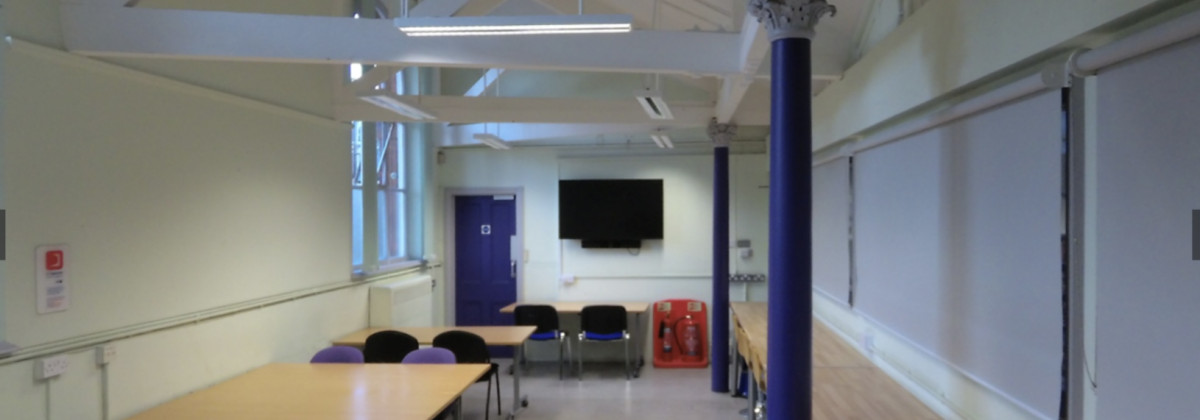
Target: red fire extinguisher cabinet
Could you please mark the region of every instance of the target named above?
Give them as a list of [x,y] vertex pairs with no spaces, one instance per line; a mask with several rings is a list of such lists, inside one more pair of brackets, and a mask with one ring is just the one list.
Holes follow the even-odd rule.
[[702,301],[686,299],[671,299],[654,302],[652,323],[653,351],[653,363],[656,368],[700,368],[707,367],[709,363],[708,332],[708,321],[706,304]]

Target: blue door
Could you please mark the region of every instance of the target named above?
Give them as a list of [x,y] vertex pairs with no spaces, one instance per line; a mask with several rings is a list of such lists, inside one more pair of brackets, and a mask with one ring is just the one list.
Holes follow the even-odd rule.
[[[487,325],[513,325],[513,315],[499,313],[501,308],[516,301],[517,261],[514,257],[511,247],[516,230],[516,213],[514,196],[455,196],[455,313],[456,325],[470,326]],[[511,357],[511,353],[504,349],[493,348],[492,356]]]

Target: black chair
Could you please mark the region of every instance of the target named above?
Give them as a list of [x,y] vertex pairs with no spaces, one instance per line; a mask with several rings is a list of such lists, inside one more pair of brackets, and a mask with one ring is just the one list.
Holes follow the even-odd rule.
[[367,337],[364,344],[363,354],[365,363],[400,363],[407,354],[419,348],[418,340],[409,334],[393,330],[386,330],[374,333]]
[[499,368],[497,363],[491,362],[487,344],[483,338],[476,334],[465,331],[453,330],[441,333],[433,338],[433,346],[447,349],[454,353],[457,363],[464,364],[476,364],[483,363],[490,364],[490,368],[486,374],[475,382],[488,381],[487,401],[485,408],[485,419],[489,418],[490,399],[492,378],[496,383],[497,409],[498,416],[502,414],[500,390]]
[[629,354],[630,336],[627,330],[627,313],[624,306],[614,305],[592,305],[583,307],[580,313],[580,325],[578,357],[579,367],[579,379],[582,380],[583,358],[583,352],[584,342],[593,341],[603,341],[608,342],[620,340],[624,342],[625,358],[625,372],[627,380],[631,379],[630,359]]
[[[529,325],[536,326],[536,330],[528,339],[535,341],[546,341],[557,340],[559,344],[559,373],[560,381],[563,377],[563,369],[564,361],[570,361],[569,357],[564,359],[564,347],[569,355],[569,343],[566,339],[568,335],[567,331],[560,330],[557,310],[551,305],[517,305],[514,311],[516,325]],[[527,360],[522,352],[522,361]],[[521,351],[524,352],[524,346]]]

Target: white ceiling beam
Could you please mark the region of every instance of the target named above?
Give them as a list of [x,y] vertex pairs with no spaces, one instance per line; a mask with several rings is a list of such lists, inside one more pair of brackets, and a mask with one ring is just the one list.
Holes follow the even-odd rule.
[[[491,122],[552,123],[644,124],[653,123],[632,98],[625,100],[607,100],[563,98],[474,97],[452,96],[407,96],[408,102],[432,114],[436,117],[422,122],[475,123]],[[341,121],[381,121],[414,122],[412,120],[348,95],[339,95],[334,104],[334,118]],[[713,116],[712,104],[708,102],[689,102],[680,101],[669,103],[675,119],[669,122],[673,126],[704,126]],[[739,123],[745,125],[763,125],[768,123],[769,115],[742,120],[739,113]]]
[[446,147],[480,144],[472,136],[477,133],[492,133],[510,143],[564,139],[597,138],[618,138],[628,136],[645,136],[669,128],[659,124],[646,123],[642,124],[591,124],[569,123],[493,123],[489,124],[450,125],[444,130],[445,136],[440,141],[439,146]]
[[484,73],[463,96],[482,96],[490,87],[496,83],[499,78],[505,71],[505,69],[487,69]]
[[415,5],[410,11],[409,17],[447,17],[452,16],[470,1],[468,0],[425,0]]
[[740,105],[745,94],[754,81],[760,67],[770,50],[770,45],[764,30],[755,17],[747,14],[744,18],[740,35],[739,61],[741,65],[741,74],[724,76],[715,108],[716,117],[719,123],[729,123]]
[[733,23],[731,17],[727,12],[719,10],[703,2],[695,0],[663,0],[666,5],[675,8],[681,12],[691,15],[701,20],[708,22],[717,27],[726,28],[727,31]]
[[742,64],[734,61],[739,47],[739,35],[735,33],[644,31],[616,34],[574,35],[529,35],[517,37],[405,37],[387,20],[179,10],[99,7],[63,4],[62,11],[65,43],[69,51],[88,56],[145,57],[250,61],[343,64],[354,62],[400,66],[423,66],[525,69],[721,75],[740,72]]

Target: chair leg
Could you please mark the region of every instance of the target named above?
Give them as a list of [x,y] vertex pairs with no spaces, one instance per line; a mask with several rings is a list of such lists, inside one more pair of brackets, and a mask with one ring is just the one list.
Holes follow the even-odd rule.
[[488,389],[486,393],[485,392],[486,397],[485,408],[485,420],[488,420],[490,417],[490,401],[492,382],[491,378],[489,378],[488,383]]
[[560,382],[563,378],[563,351],[565,340],[565,336],[561,334],[559,338],[560,350],[559,359],[558,364],[559,376]]
[[624,360],[625,366],[624,364],[626,376],[627,381],[631,379],[631,374],[629,358],[629,341],[630,341],[627,337],[624,341],[624,356],[625,356]]
[[578,365],[577,374],[578,381],[582,381],[583,363],[583,354],[584,356],[583,347],[584,347],[582,337],[579,342],[578,354],[576,356]]
[[502,415],[502,400],[500,396],[501,392],[500,387],[500,378],[498,370],[494,375],[494,378],[496,382],[497,411],[498,415]]

